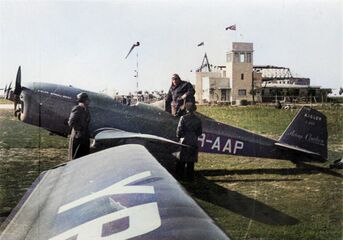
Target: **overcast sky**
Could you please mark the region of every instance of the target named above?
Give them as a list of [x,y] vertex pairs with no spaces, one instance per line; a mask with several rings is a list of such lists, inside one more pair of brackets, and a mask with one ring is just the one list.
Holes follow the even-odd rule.
[[[248,0],[202,0],[180,1],[146,0],[126,1],[58,1],[0,1],[0,88],[15,78],[18,65],[22,66],[22,83],[36,81],[69,84],[89,90],[98,91],[105,88],[114,88],[123,93],[136,90],[135,68],[137,52],[138,56],[139,85],[141,90],[168,90],[171,73],[179,73],[182,78],[194,82],[195,78],[194,70],[200,66],[204,52],[207,52],[210,63],[217,65],[225,65],[225,54],[231,47],[232,41],[254,42],[254,65],[264,64],[290,67],[292,72],[298,76],[311,78],[311,84],[335,88],[343,85],[343,49],[342,45],[343,25],[343,5],[341,0],[266,0],[262,1]],[[126,59],[125,57],[132,44],[138,41],[142,44]],[[237,31],[225,31],[226,26],[237,25]],[[196,47],[202,41],[206,42],[204,47]]]

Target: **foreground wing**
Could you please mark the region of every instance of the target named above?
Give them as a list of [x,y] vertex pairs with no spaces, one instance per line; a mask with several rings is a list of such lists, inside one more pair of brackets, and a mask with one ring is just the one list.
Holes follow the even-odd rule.
[[94,143],[95,147],[97,147],[106,146],[106,147],[124,144],[129,143],[134,143],[143,144],[147,142],[154,143],[156,143],[160,145],[172,146],[180,148],[181,147],[186,147],[188,146],[165,138],[154,135],[137,133],[129,132],[124,131],[115,129],[111,129],[107,130],[108,129],[98,132],[94,138],[95,142]]
[[78,239],[76,240],[116,239],[229,239],[185,192],[178,183],[157,161],[144,147],[137,145],[125,145],[98,152],[70,162],[65,165],[43,173],[23,199],[15,212],[7,219],[0,238],[2,240],[22,239],[31,240],[39,240],[44,239],[55,240]]

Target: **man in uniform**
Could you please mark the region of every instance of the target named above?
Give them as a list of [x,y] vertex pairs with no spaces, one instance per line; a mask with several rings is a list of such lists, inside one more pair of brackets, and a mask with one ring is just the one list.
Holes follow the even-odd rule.
[[191,83],[184,81],[181,80],[178,74],[173,74],[171,79],[172,83],[170,88],[166,97],[166,110],[175,116],[181,116],[185,114],[184,104],[187,102],[191,102],[195,107],[195,99],[194,97],[195,91]]
[[89,154],[90,148],[90,139],[88,126],[90,121],[90,114],[88,108],[89,102],[90,102],[87,94],[81,91],[77,96],[78,105],[74,106],[71,112],[69,119],[68,124],[72,129],[70,137],[69,148],[69,152],[68,156],[69,160],[75,159]]
[[179,138],[181,143],[191,147],[186,148],[182,148],[180,154],[180,158],[176,166],[176,173],[178,177],[183,177],[185,168],[186,168],[186,175],[189,180],[193,180],[194,174],[194,164],[198,159],[198,138],[202,133],[202,124],[200,119],[194,113],[195,109],[195,105],[190,102],[185,103],[186,114],[180,118],[176,133],[177,138]]

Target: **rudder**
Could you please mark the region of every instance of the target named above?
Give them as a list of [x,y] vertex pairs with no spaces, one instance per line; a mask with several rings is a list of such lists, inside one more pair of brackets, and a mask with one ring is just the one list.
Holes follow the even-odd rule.
[[319,155],[323,160],[327,160],[328,153],[327,152],[327,141],[328,137],[327,130],[327,123],[326,116],[318,111],[309,107],[302,107],[280,138],[278,145],[300,151],[315,155]]

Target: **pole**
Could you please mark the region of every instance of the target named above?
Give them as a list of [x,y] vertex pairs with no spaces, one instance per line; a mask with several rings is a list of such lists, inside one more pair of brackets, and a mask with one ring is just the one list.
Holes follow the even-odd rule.
[[138,80],[138,50],[136,53],[136,83],[137,93],[139,89]]

